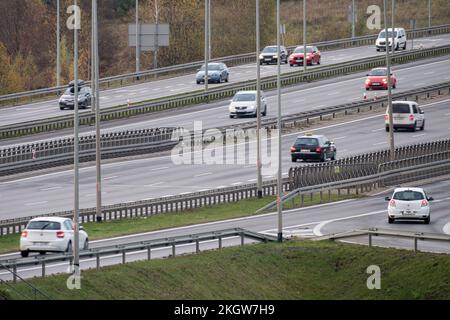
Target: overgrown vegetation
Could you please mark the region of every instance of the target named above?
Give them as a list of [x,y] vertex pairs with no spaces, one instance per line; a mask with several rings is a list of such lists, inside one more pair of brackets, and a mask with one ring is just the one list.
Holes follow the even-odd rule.
[[[0,81],[0,94],[4,94],[52,86],[56,85],[56,0],[16,0],[14,1],[0,1]],[[204,52],[204,0],[140,0],[140,22],[145,23],[155,23],[155,9],[154,2],[158,1],[160,23],[169,23],[171,27],[170,40],[170,47],[161,49],[158,55],[158,66],[164,66],[202,60]],[[135,71],[135,49],[128,47],[127,24],[135,22],[135,0],[102,0],[97,2],[99,7],[100,71],[101,77],[116,75]],[[245,0],[212,0],[212,56],[217,57],[255,51],[255,1]],[[308,42],[312,42],[349,37],[351,33],[351,25],[347,20],[349,0],[327,0],[325,1],[308,1]],[[295,45],[302,42],[302,0],[286,0],[281,2],[281,11],[282,23],[286,25],[285,45]],[[68,15],[65,9],[72,4],[73,0],[61,0],[61,83],[64,84],[73,79],[73,33],[64,26]],[[82,26],[79,36],[79,78],[90,79],[90,42],[91,0],[79,0],[82,11]],[[397,11],[396,18],[398,25],[408,28],[410,19],[417,19],[417,27],[428,26],[427,0],[396,0],[397,7],[402,9]],[[274,43],[276,38],[275,9],[275,2],[270,0],[261,0],[261,42],[262,46]],[[450,3],[446,0],[432,0],[433,25],[450,23]],[[367,15],[366,10],[368,5],[376,4],[382,6],[383,0],[358,0],[357,14],[358,18],[357,36],[377,32],[368,30],[365,24]],[[153,54],[149,52],[141,54],[141,70],[150,69],[153,65]]]

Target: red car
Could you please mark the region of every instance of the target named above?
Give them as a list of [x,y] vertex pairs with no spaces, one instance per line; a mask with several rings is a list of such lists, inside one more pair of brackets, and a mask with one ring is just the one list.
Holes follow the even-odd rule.
[[[374,68],[367,74],[367,78],[365,82],[365,86],[366,90],[375,89],[382,89],[386,90],[388,89],[387,82],[387,68]],[[392,88],[396,88],[397,80],[393,73],[391,71],[391,78],[390,76],[391,86]]]
[[[320,64],[321,62],[321,54],[317,47],[313,46],[307,46],[306,48],[307,56],[306,54],[307,65],[311,65],[314,63]],[[289,63],[292,68],[295,65],[303,65],[304,55],[304,47],[299,45],[289,57]]]

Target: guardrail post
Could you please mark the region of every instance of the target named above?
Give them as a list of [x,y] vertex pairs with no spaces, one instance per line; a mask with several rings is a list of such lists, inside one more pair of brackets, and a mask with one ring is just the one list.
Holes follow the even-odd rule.
[[200,251],[199,245],[199,241],[197,238],[196,243],[196,253],[198,254]]
[[176,254],[175,243],[172,243],[172,257],[175,257]]
[[241,238],[241,246],[243,246],[245,241],[245,235],[242,231],[240,234]]
[[151,260],[151,246],[148,246],[147,249],[147,260]]
[[223,237],[219,236],[218,241],[219,249],[222,249],[222,238]]
[[370,233],[368,234],[369,240],[369,247],[372,247],[372,234]]
[[125,264],[126,262],[126,252],[123,248],[122,250],[122,264]]
[[96,269],[98,270],[100,267],[100,256],[97,252],[96,257]]
[[45,260],[40,261],[42,262],[42,278],[46,277],[45,276],[46,268]]
[[17,281],[17,267],[15,263],[13,266],[13,283],[16,283]]
[[414,237],[414,252],[417,252],[418,250],[418,238],[416,237]]

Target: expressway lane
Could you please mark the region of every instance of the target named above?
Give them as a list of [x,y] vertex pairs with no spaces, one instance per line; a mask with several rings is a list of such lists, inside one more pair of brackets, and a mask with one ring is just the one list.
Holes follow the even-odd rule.
[[[282,92],[282,114],[286,115],[362,100],[366,92],[368,100],[384,96],[388,93],[383,90],[371,91],[367,92],[364,88],[365,73],[361,73],[284,88]],[[203,128],[211,128],[255,121],[255,118],[246,118],[230,119],[228,111],[228,100],[199,105],[186,108],[115,121],[102,123],[102,132],[111,132],[140,129],[171,126],[181,126],[192,130],[195,121],[202,121]],[[401,92],[447,81],[448,73],[450,69],[450,60],[448,56],[417,63],[411,63],[394,67],[394,71],[398,79],[398,87],[393,92]],[[73,129],[59,131],[4,140],[0,140],[0,148],[10,147],[17,144],[44,141],[50,138],[64,138],[73,136]],[[266,92],[268,108],[268,117],[276,117],[277,103],[276,90]],[[92,127],[81,126],[81,135],[96,134]]]
[[[120,161],[103,165],[103,200],[104,205],[161,197],[255,182],[256,172],[254,154],[246,163],[238,165],[199,165],[174,165],[170,156],[166,156],[126,161]],[[16,180],[0,182],[0,200],[2,204],[0,211],[0,219],[3,219],[47,213],[72,209],[73,179],[73,170],[67,170]],[[384,130],[383,115],[369,115],[364,118],[326,125],[322,124],[313,131],[327,136],[336,143],[338,150],[338,158],[387,148],[387,134]],[[434,102],[423,106],[426,116],[426,130],[413,133],[401,131],[395,133],[396,144],[401,145],[446,138],[450,136],[449,113],[450,99],[439,102]],[[95,166],[89,166],[80,169],[80,208],[95,207]],[[293,165],[290,161],[289,148],[298,133],[292,133],[283,136],[283,173],[287,174],[289,168]],[[263,172],[264,180],[274,179],[274,172]],[[239,160],[246,155],[241,153]],[[294,165],[304,165],[302,162]]]
[[[120,88],[101,91],[100,98],[102,108],[125,104],[129,101],[130,103],[176,94],[189,92],[203,88],[196,84],[194,74],[183,76],[139,84]],[[26,121],[36,120],[63,114],[69,114],[73,112],[68,110],[60,111],[56,99],[53,100],[6,108],[3,108],[0,113],[0,120],[2,125],[6,125]],[[357,59],[380,55],[384,54],[381,52],[376,52],[373,45],[368,46],[327,51],[323,51],[322,65],[326,65]],[[255,78],[255,66],[249,64],[230,68],[230,83],[249,80]],[[420,43],[422,43],[424,48],[433,47],[450,43],[450,34],[446,34],[427,38],[420,38]],[[276,66],[272,65],[268,66],[263,65],[261,73],[262,77],[276,74]],[[293,68],[288,65],[282,65],[282,72],[292,72]],[[211,83],[211,87],[216,87],[217,85]],[[88,110],[81,112],[91,112]]]
[[[444,234],[445,227],[450,221],[450,213],[448,209],[450,202],[450,195],[447,191],[450,187],[450,181],[445,181],[421,186],[437,200],[432,203],[432,217],[431,224],[425,225],[419,222],[406,222],[389,225],[386,218],[386,203],[383,198],[389,191],[362,199],[345,200],[339,202],[298,209],[288,210],[283,213],[283,234],[287,237],[291,236],[312,237],[324,234],[351,231],[357,228],[369,228],[374,227],[407,231],[414,231]],[[273,235],[277,233],[277,212],[260,215],[174,228],[95,241],[91,241],[91,248],[98,249],[104,247],[151,240],[239,227],[257,232],[261,232]],[[393,238],[379,238],[374,240],[374,245],[405,248],[411,249],[412,242]],[[420,242],[418,247],[422,250],[437,252],[450,253],[450,244],[443,242]],[[46,274],[67,272],[68,263],[58,263],[53,265],[47,264],[46,269]],[[39,276],[41,271],[39,266],[19,269],[19,274],[26,277]],[[122,255],[117,255],[102,259],[102,266],[122,263]],[[131,253],[127,255],[127,261],[143,260],[147,258],[147,251]],[[166,257],[171,254],[171,248],[152,250],[152,258]],[[176,248],[177,254],[187,253],[195,250],[194,245],[185,245]],[[201,251],[217,247],[217,241],[201,242]],[[95,267],[95,259],[85,259],[80,262],[83,269]],[[0,260],[20,258],[18,253],[0,255]],[[224,240],[225,246],[240,244],[238,238]],[[10,279],[10,275],[3,271],[0,275],[2,279]],[[360,243],[365,243],[362,239]]]

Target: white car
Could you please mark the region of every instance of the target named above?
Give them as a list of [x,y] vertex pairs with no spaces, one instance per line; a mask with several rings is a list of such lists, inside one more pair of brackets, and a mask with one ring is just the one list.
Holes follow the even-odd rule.
[[[416,102],[408,101],[392,101],[393,113],[393,126],[394,130],[401,129],[408,129],[414,132],[418,129],[424,130],[425,126],[425,115],[423,111]],[[389,117],[388,106],[384,117],[385,121],[386,131],[389,132]]]
[[[230,118],[241,116],[247,116],[249,115],[255,117],[257,116],[257,90],[253,91],[240,91],[235,94],[232,100],[230,100],[229,110],[229,114]],[[265,96],[263,92],[264,91],[260,91],[260,101],[261,115],[266,117],[267,111],[267,105]]]
[[[37,252],[44,254],[47,252],[72,252],[74,238],[73,223],[71,219],[58,217],[41,217],[30,220],[26,227],[22,232],[20,240],[20,249],[22,257],[27,257],[30,252]],[[79,247],[84,250],[88,250],[88,235],[80,225],[79,238]]]
[[[401,48],[406,51],[407,43],[407,37],[404,28],[395,28],[394,31],[394,48],[395,50],[399,50]],[[384,28],[383,30],[381,30],[376,41],[376,49],[377,51],[384,50],[385,52],[386,46],[386,33]],[[388,45],[390,50],[392,50],[392,28],[388,28]]]
[[393,193],[392,197],[386,197],[385,200],[389,201],[388,208],[388,222],[393,223],[397,220],[423,220],[425,224],[430,224],[430,201],[434,201],[432,197],[428,197],[422,188],[396,188]]

